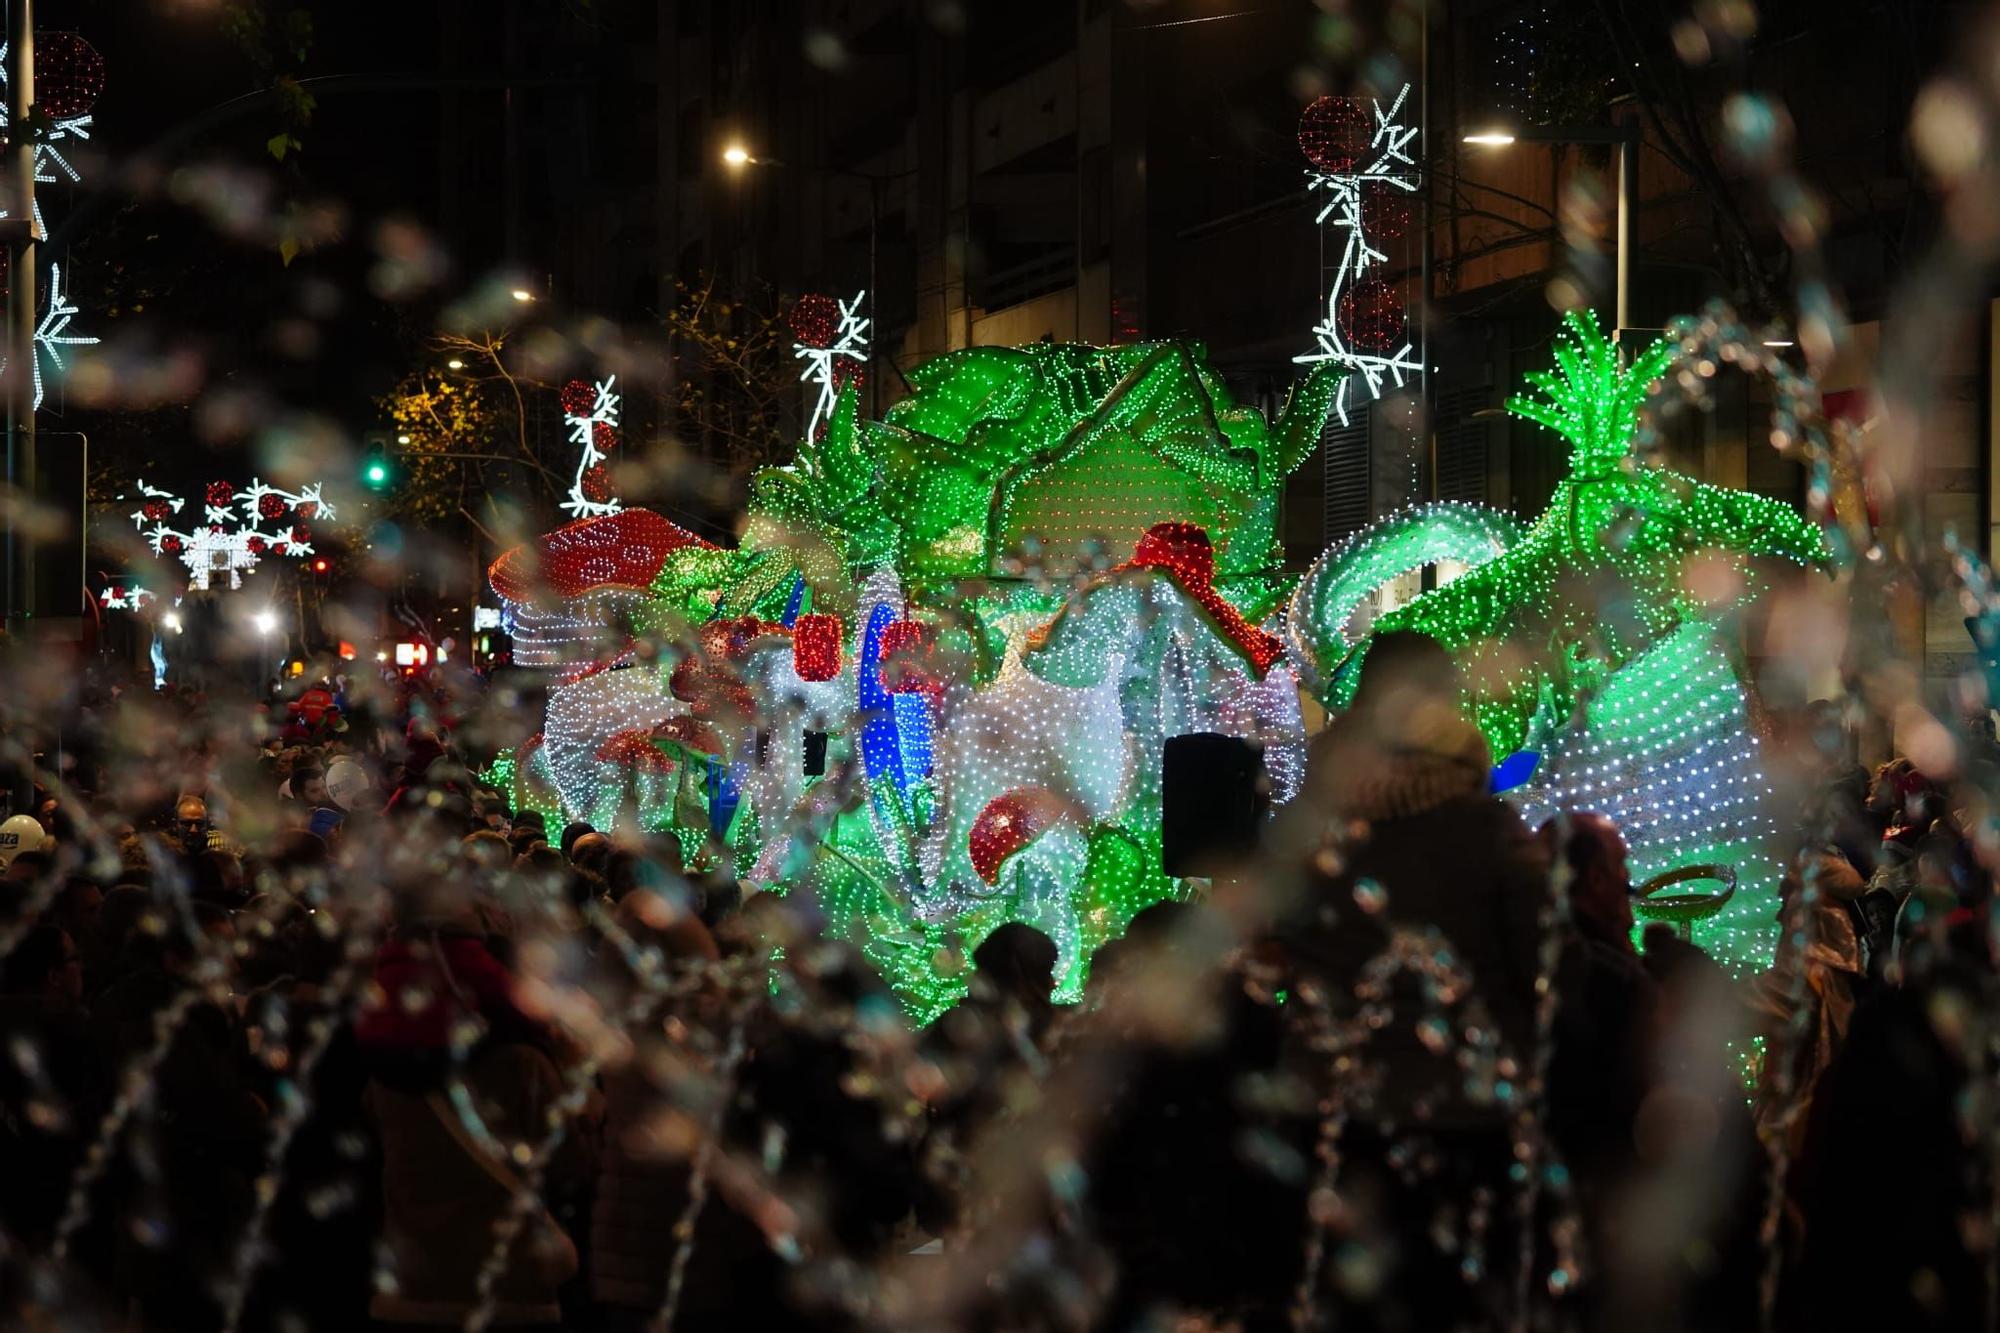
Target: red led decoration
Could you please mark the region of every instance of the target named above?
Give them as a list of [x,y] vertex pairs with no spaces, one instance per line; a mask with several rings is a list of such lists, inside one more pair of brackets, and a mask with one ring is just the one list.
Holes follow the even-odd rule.
[[311,533],[309,528],[302,524],[293,526],[290,537],[291,543],[297,545],[305,545],[311,541]]
[[614,449],[618,441],[616,430],[607,422],[599,421],[592,424],[592,440],[595,447],[600,453],[607,453]]
[[595,404],[597,392],[591,383],[582,379],[572,379],[563,386],[559,395],[560,404],[565,414],[573,416],[589,416]]
[[1183,522],[1167,522],[1149,527],[1125,568],[1154,568],[1168,574],[1204,611],[1215,626],[1249,660],[1259,678],[1283,655],[1283,643],[1253,626],[1213,587],[1214,557],[1212,542],[1201,525]]
[[1063,811],[1062,803],[1043,787],[1021,787],[991,799],[976,818],[968,834],[968,852],[975,871],[987,884],[997,884],[1000,871],[1007,858],[1031,843],[1061,818]]
[[167,501],[158,498],[146,501],[142,508],[142,513],[147,520],[157,523],[166,521],[172,511]]
[[163,553],[172,554],[178,554],[182,548],[182,540],[178,535],[168,534],[161,539],[160,548]]
[[836,357],[833,363],[833,382],[836,392],[843,390],[851,384],[858,389],[866,382],[866,365],[862,362],[844,357]]
[[288,507],[287,502],[277,494],[266,494],[258,501],[258,515],[265,520],[275,520],[283,517]]
[[53,120],[62,120],[87,114],[102,92],[105,80],[103,59],[93,46],[79,34],[67,31],[38,33],[33,40],[35,97],[38,109]]
[[879,659],[883,664],[882,681],[888,693],[909,693],[942,694],[942,680],[919,664],[934,642],[934,628],[927,622],[905,619],[891,622],[884,626],[879,637]]
[[671,758],[653,742],[653,732],[648,729],[641,728],[623,730],[615,733],[604,741],[594,753],[598,760],[627,766],[642,771],[663,774],[672,773],[676,766]]
[[576,597],[600,587],[611,586],[643,590],[649,586],[673,551],[689,546],[706,547],[711,544],[648,510],[628,509],[617,513],[579,520],[542,537],[535,544],[513,548],[490,566],[487,575],[497,595],[518,604],[530,604],[545,592],[557,600]]
[[1411,195],[1392,187],[1385,187],[1368,192],[1363,207],[1363,221],[1366,234],[1373,241],[1386,241],[1401,237],[1411,227],[1414,212]]
[[834,679],[841,669],[843,633],[843,622],[839,616],[830,614],[808,614],[798,617],[793,630],[794,669],[800,678],[807,681],[822,682]]
[[799,342],[807,347],[822,348],[831,346],[836,339],[840,320],[839,306],[835,300],[822,294],[813,293],[802,296],[793,306],[787,316],[787,324]]
[[317,515],[318,503],[313,501],[303,501],[298,504],[294,511],[299,518],[306,520],[314,519]]
[[1321,96],[1306,107],[1301,115],[1298,128],[1298,140],[1301,150],[1310,163],[1328,176],[1352,173],[1369,147],[1373,129],[1371,113],[1358,98]]
[[584,496],[593,503],[603,503],[608,501],[612,494],[612,485],[610,476],[606,468],[600,463],[589,468],[584,474],[581,485]]
[[265,552],[267,545],[264,537],[253,535],[246,540],[246,547],[249,552],[256,555],[261,555]]
[[209,483],[206,489],[207,504],[214,507],[225,507],[233,502],[235,492],[233,487],[229,482],[217,480]]
[[1338,305],[1340,330],[1350,350],[1379,354],[1393,353],[1405,340],[1405,316],[1400,297],[1395,287],[1379,279],[1364,277],[1342,292]]

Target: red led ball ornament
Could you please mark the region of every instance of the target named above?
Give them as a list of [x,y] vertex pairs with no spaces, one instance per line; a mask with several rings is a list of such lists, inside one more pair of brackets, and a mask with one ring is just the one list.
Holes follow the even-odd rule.
[[605,503],[612,497],[612,482],[607,469],[600,463],[587,469],[581,480],[581,488],[585,498],[594,503]]
[[295,509],[297,516],[302,519],[310,520],[316,517],[318,506],[316,502],[306,501],[298,504]]
[[300,524],[292,527],[290,539],[292,544],[299,545],[305,545],[311,542],[311,533],[307,526]]
[[219,507],[226,506],[232,503],[234,498],[234,487],[226,481],[215,481],[208,484],[206,491],[207,502],[210,506]]
[[840,672],[843,635],[843,622],[839,616],[828,614],[808,614],[799,616],[793,628],[794,669],[802,680],[822,682],[834,679]]
[[182,550],[182,539],[176,535],[168,534],[161,539],[161,549],[164,553],[177,554]]
[[817,293],[804,295],[796,302],[787,316],[787,324],[800,343],[813,348],[824,348],[833,345],[838,332],[840,316],[838,303],[829,297]]
[[267,544],[264,538],[253,535],[247,539],[246,546],[249,552],[259,556],[265,552]]
[[259,499],[257,508],[260,519],[275,520],[283,517],[288,507],[286,501],[276,494],[266,494]]
[[44,32],[34,38],[34,80],[36,106],[52,120],[62,120],[87,114],[105,87],[103,58],[88,41],[75,32]]
[[158,522],[164,522],[171,513],[171,508],[167,501],[160,499],[150,499],[142,506],[142,512],[147,521]]
[[1299,121],[1298,140],[1302,153],[1315,168],[1328,175],[1344,175],[1354,171],[1368,150],[1373,130],[1371,114],[1359,99],[1330,96],[1321,96],[1303,110]]
[[1370,241],[1388,241],[1401,237],[1410,229],[1414,212],[1411,195],[1393,186],[1370,187],[1363,192],[1362,216],[1364,232]]
[[560,403],[565,414],[573,416],[589,416],[596,402],[596,390],[590,382],[580,379],[572,379],[563,386],[559,396]]
[[836,391],[843,390],[851,384],[858,388],[866,382],[866,363],[843,357],[834,358],[832,380]]
[[1338,304],[1338,327],[1350,350],[1378,354],[1392,354],[1405,340],[1405,315],[1399,294],[1393,286],[1379,279],[1370,278],[1357,281],[1343,291]]
[[594,447],[601,453],[607,453],[614,449],[617,443],[617,432],[608,422],[599,421],[593,423],[591,436]]
[[281,541],[271,544],[270,550],[273,554],[279,556],[285,556],[288,552],[288,543]]
[[1002,866],[1008,857],[1030,844],[1063,816],[1062,802],[1043,787],[1021,787],[994,798],[980,811],[968,833],[968,852],[976,873],[988,884],[997,884]]

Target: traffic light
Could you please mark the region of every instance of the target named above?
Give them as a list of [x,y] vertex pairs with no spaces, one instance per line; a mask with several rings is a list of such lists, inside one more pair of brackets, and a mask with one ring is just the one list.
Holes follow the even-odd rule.
[[329,571],[331,563],[324,557],[315,557],[311,564],[311,570],[315,576],[325,576]]
[[371,432],[365,439],[365,450],[360,475],[361,482],[366,489],[377,492],[388,490],[394,479],[394,465],[390,455],[388,435],[380,432]]

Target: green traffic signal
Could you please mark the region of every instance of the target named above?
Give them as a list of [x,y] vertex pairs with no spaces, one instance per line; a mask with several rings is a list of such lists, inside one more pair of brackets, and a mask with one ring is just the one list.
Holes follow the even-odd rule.
[[387,485],[389,478],[389,470],[386,462],[378,458],[370,460],[366,466],[363,476],[364,482],[372,489],[381,489]]

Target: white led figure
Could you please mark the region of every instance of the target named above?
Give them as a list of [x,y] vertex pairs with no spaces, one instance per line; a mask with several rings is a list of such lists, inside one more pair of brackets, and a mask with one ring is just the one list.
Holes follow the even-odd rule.
[[100,341],[98,337],[69,334],[66,330],[79,309],[67,301],[63,288],[60,264],[51,264],[50,271],[48,306],[34,334],[34,341],[37,352],[33,366],[33,407],[38,410],[44,399],[44,382],[41,364],[42,357],[46,356],[56,372],[66,370],[66,363],[61,349],[66,346],[93,345]]
[[832,342],[824,348],[801,342],[794,344],[794,356],[806,362],[799,379],[819,385],[819,394],[805,434],[808,440],[816,439],[823,423],[830,421],[838,399],[837,362],[842,357],[864,366],[869,356],[869,320],[857,313],[867,293],[864,289],[848,301],[838,302],[839,320]]
[[1358,379],[1372,399],[1380,397],[1385,381],[1401,388],[1407,378],[1421,373],[1422,364],[1408,340],[1392,354],[1375,354],[1350,348],[1340,327],[1339,308],[1343,294],[1373,265],[1385,263],[1388,257],[1369,242],[1364,225],[1364,203],[1369,189],[1393,189],[1412,194],[1418,187],[1418,171],[1408,149],[1420,131],[1397,122],[1411,89],[1406,83],[1385,111],[1378,98],[1372,102],[1375,125],[1365,165],[1345,174],[1308,173],[1308,189],[1324,189],[1330,196],[1315,221],[1346,233],[1323,321],[1313,329],[1318,348],[1293,358],[1300,365],[1329,360],[1354,372],[1343,379],[1334,397],[1334,409],[1343,424],[1348,424],[1349,389]]
[[147,601],[156,599],[156,594],[140,586],[112,584],[101,593],[101,605],[106,609],[140,610]]
[[[322,485],[317,482],[290,493],[254,479],[246,489],[233,491],[227,503],[204,503],[201,521],[183,530],[170,523],[187,505],[183,499],[140,480],[137,487],[147,503],[130,516],[155,553],[175,555],[188,570],[190,589],[208,591],[216,574],[227,574],[230,589],[241,588],[243,573],[255,568],[266,553],[302,559],[315,553],[309,534],[301,541],[298,522],[334,519],[335,507],[322,499]],[[263,513],[267,496],[282,502],[283,507],[269,517]],[[164,514],[154,503],[164,503]]]
[[582,414],[566,412],[564,419],[569,428],[571,442],[580,447],[580,456],[568,497],[559,507],[579,519],[618,513],[624,507],[613,495],[600,500],[592,499],[585,491],[586,480],[592,468],[601,466],[609,455],[597,445],[596,428],[601,424],[613,430],[618,427],[621,396],[612,390],[615,374],[594,385],[595,395],[590,412]]

